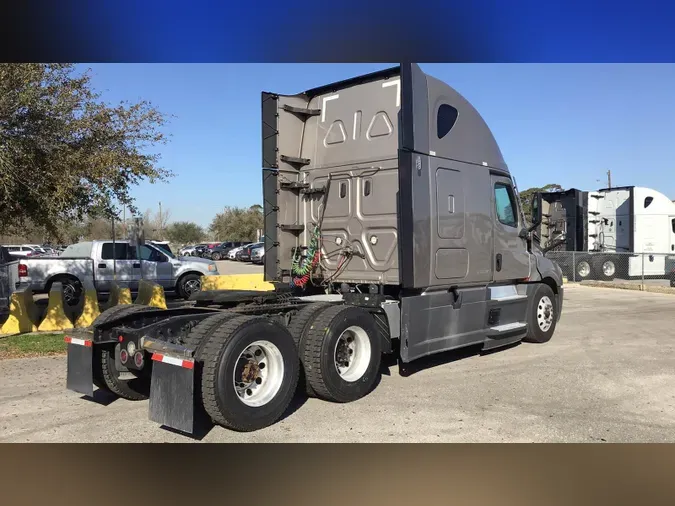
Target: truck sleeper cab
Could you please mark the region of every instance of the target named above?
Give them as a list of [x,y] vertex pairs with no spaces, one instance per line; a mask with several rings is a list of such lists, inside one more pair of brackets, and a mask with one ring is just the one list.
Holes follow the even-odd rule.
[[[563,297],[562,275],[558,266],[531,248],[531,230],[526,228],[514,183],[490,130],[472,106],[449,86],[427,75],[413,63],[292,95],[262,93],[262,120],[265,280],[276,284],[273,292],[218,291],[193,294],[193,307],[162,311],[138,307],[111,309],[69,346],[68,388],[91,396],[94,383],[127,398],[150,398],[150,419],[190,433],[200,412],[213,422],[237,430],[255,430],[276,422],[289,404],[298,383],[308,395],[335,402],[349,402],[367,395],[378,382],[382,353],[396,353],[403,364],[433,353],[473,345],[491,349],[520,341],[545,342],[551,338],[561,313]],[[114,371],[136,370],[136,387],[123,382]],[[110,374],[96,378],[101,362]]]

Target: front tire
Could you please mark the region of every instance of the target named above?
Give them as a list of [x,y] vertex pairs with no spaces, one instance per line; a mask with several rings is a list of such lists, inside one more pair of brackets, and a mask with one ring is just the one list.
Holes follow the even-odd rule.
[[220,253],[216,252],[215,252],[211,255],[211,259],[214,261],[220,261],[222,258]]
[[547,285],[542,283],[538,285],[528,303],[528,329],[527,334],[523,341],[533,343],[544,343],[549,341],[552,337],[556,327],[557,319],[556,297],[552,289]]
[[317,396],[325,400],[342,403],[351,402],[366,396],[374,388],[380,377],[380,370],[382,350],[379,333],[373,316],[366,310],[354,306],[337,305],[323,310],[313,323],[307,333],[303,353],[303,364],[308,383]]
[[258,430],[273,424],[284,414],[294,396],[298,381],[299,361],[292,335],[283,325],[268,318],[248,316],[239,316],[226,322],[212,333],[202,351],[203,367],[201,390],[204,408],[215,423],[234,430],[244,432]]
[[201,276],[195,273],[190,273],[185,275],[180,278],[177,284],[176,290],[179,296],[185,299],[189,299],[192,294],[201,291]]

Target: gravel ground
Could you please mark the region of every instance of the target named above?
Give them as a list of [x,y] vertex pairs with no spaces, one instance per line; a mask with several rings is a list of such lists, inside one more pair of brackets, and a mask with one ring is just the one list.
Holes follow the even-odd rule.
[[[240,434],[215,426],[201,441],[209,442],[554,442],[675,442],[675,341],[672,330],[675,317],[675,296],[568,285],[563,316],[552,341],[544,345],[525,344],[483,356],[466,352],[445,354],[417,364],[420,370],[406,378],[399,375],[397,366],[392,366],[373,393],[355,403],[340,405],[314,400],[298,401],[287,417],[275,425],[254,433]],[[138,402],[104,399],[97,403],[65,390],[65,357],[0,361],[0,441],[91,442],[187,442],[195,440],[163,429],[147,419],[148,401]]]

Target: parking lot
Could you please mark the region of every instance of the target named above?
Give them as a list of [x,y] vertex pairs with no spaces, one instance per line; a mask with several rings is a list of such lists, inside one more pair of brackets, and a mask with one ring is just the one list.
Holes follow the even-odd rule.
[[[675,339],[672,325],[675,321],[675,296],[669,295],[568,285],[564,312],[553,340],[545,345],[524,344],[483,356],[470,351],[448,353],[419,363],[408,377],[400,376],[397,364],[389,367],[375,391],[355,403],[343,405],[299,398],[285,418],[275,425],[254,433],[240,434],[216,426],[200,440],[208,442],[292,442],[296,441],[335,442],[441,441],[452,442],[675,442]],[[113,401],[104,397],[93,403],[65,390],[66,357],[0,361],[0,441],[101,442],[128,441],[149,442],[193,440],[159,427],[147,419],[148,402]],[[251,273],[257,267],[237,265]]]

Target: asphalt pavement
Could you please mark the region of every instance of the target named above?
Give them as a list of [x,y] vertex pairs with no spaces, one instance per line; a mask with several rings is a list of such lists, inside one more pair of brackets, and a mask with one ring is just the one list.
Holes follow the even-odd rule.
[[[314,399],[298,399],[284,419],[275,425],[253,433],[236,433],[217,426],[200,439],[205,442],[642,442],[675,442],[675,296],[669,295],[568,285],[563,315],[552,341],[544,345],[524,344],[483,356],[468,351],[449,353],[420,362],[409,377],[400,376],[396,365],[389,367],[377,388],[368,396],[351,404],[333,404]],[[0,361],[0,442],[186,442],[197,441],[161,428],[148,420],[148,401],[133,402],[102,397],[95,403],[65,389],[66,357]]]

